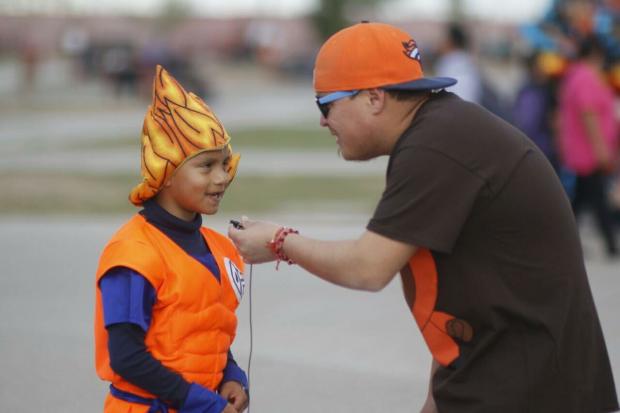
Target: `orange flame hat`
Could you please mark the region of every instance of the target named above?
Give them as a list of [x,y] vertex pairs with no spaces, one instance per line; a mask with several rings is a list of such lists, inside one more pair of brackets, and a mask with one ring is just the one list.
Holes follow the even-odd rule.
[[186,91],[165,69],[158,65],[153,84],[153,100],[146,113],[141,136],[141,174],[144,180],[131,191],[129,199],[134,205],[139,206],[157,194],[167,180],[186,160],[206,151],[217,151],[228,148],[232,153],[229,169],[230,180],[234,178],[240,157],[238,153],[233,155],[229,136],[221,123],[210,108],[204,101],[194,94]]

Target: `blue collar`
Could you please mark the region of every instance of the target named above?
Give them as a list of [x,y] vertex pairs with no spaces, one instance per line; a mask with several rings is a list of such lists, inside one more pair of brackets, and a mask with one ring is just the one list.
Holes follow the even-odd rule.
[[171,214],[163,208],[153,199],[148,199],[143,205],[144,209],[140,211],[140,214],[144,216],[148,221],[164,231],[169,230],[182,233],[191,234],[197,232],[200,228],[202,224],[202,218],[200,214],[196,214],[196,217],[190,222],[183,220]]

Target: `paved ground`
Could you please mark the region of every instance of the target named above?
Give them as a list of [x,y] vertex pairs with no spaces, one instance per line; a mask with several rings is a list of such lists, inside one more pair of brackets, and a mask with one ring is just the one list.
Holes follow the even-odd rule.
[[[251,176],[256,175],[273,176],[292,175],[313,176],[357,176],[369,174],[384,175],[388,157],[384,157],[365,162],[345,162],[338,156],[335,143],[333,150],[294,151],[290,150],[269,151],[253,149],[241,149],[242,159],[239,170],[239,176]],[[139,174],[140,162],[138,147],[133,150],[125,148],[120,149],[74,150],[68,149],[57,151],[50,149],[43,151],[27,151],[21,150],[5,157],[0,158],[0,171],[62,171],[76,173],[90,173],[105,174],[126,172],[132,174]]]
[[[277,273],[271,265],[255,266],[252,290],[254,349],[251,371],[254,413],[374,412],[414,412],[423,400],[430,360],[413,321],[405,308],[398,280],[378,294],[356,292],[334,287],[302,272],[296,267],[283,266]],[[0,262],[4,263],[0,283],[0,410],[18,413],[43,412],[79,413],[97,411],[106,391],[106,385],[95,377],[92,351],[93,277],[100,248],[124,218],[92,218],[51,219],[13,216],[0,218]],[[620,312],[620,274],[617,266],[596,256],[597,243],[586,230],[585,239],[590,277],[616,376],[620,370],[620,323],[616,315]],[[278,217],[286,222],[300,223],[305,234],[324,238],[344,238],[358,235],[366,219],[361,216],[315,216]],[[249,349],[249,304],[247,295],[239,311],[240,325],[234,351],[241,365],[246,366]],[[225,230],[226,221],[219,219],[209,223],[216,229]]]

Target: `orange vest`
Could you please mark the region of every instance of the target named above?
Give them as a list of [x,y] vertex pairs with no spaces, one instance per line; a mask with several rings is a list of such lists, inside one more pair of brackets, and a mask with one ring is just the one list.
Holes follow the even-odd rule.
[[[180,374],[189,382],[195,382],[213,391],[217,390],[223,376],[223,370],[227,363],[227,354],[236,333],[237,321],[235,312],[242,294],[242,279],[243,263],[233,244],[223,235],[204,227],[200,229],[220,269],[220,283],[204,265],[189,255],[173,241],[138,214],[123,226],[108,243],[101,256],[96,276],[98,287],[100,278],[110,269],[119,266],[130,268],[145,277],[156,291],[156,301],[153,307],[151,324],[146,334],[145,343],[149,352],[166,367]],[[108,349],[108,336],[104,324],[101,291],[96,287],[95,337],[95,356],[96,370],[100,378],[109,381],[119,389],[146,398],[155,398],[155,396],[126,381],[111,370]]]

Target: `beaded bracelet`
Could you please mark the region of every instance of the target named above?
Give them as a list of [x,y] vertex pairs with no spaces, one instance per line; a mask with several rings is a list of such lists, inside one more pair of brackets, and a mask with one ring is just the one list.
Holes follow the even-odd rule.
[[283,250],[283,245],[286,237],[291,234],[299,234],[299,231],[292,228],[286,227],[281,227],[276,232],[272,240],[268,242],[268,246],[277,258],[276,265],[276,270],[278,270],[279,265],[281,261],[283,261],[290,265],[296,263],[286,255]]

